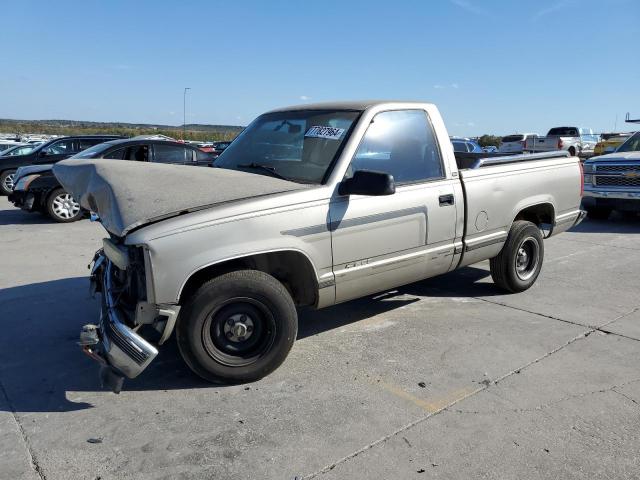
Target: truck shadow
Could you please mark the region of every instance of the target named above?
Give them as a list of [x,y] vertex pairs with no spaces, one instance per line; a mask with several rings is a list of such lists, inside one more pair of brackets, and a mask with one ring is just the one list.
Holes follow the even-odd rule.
[[[76,342],[82,325],[96,321],[97,302],[88,295],[88,278],[75,277],[0,289],[0,329],[0,411],[27,412],[54,412],[73,411],[92,408],[91,395],[83,392],[102,392],[95,362],[82,354]],[[498,294],[491,284],[475,283],[488,275],[487,271],[476,268],[466,268],[454,273],[319,311],[300,309],[299,339],[314,335],[377,315],[420,300],[421,296],[454,296]],[[158,357],[138,378],[125,381],[125,391],[148,391],[221,387],[202,381],[188,369],[181,358],[174,337],[160,349]],[[83,401],[72,400],[82,396]]]

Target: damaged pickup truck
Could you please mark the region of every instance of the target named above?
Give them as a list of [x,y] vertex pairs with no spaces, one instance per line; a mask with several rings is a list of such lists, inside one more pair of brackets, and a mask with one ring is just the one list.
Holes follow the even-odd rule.
[[175,329],[181,355],[192,370],[207,381],[235,383],[255,381],[275,370],[286,358],[298,331],[297,305],[321,308],[445,273],[489,258],[495,285],[512,293],[530,288],[540,273],[544,256],[543,238],[561,233],[581,221],[582,174],[579,160],[564,152],[456,160],[443,120],[434,104],[406,102],[354,102],[289,107],[260,115],[217,159],[213,170],[97,160],[66,160],[53,167],[58,180],[87,209],[96,213],[109,236],[94,258],[91,283],[102,295],[100,321],[83,327],[80,342],[86,352],[102,364],[102,380],[117,393],[124,377],[135,378],[149,365]]

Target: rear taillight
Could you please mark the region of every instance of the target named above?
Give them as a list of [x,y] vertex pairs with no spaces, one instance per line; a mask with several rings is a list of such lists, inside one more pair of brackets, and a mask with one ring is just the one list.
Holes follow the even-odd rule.
[[580,161],[579,160],[580,174],[580,196],[582,197],[584,193],[584,167],[582,162]]
[[563,145],[563,143],[562,139],[558,139],[558,143],[557,146],[558,150],[562,149]]

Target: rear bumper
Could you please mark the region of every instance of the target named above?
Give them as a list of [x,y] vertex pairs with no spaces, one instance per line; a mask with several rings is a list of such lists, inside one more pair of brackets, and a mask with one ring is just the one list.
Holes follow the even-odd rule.
[[[85,352],[92,358],[102,364],[103,368],[101,376],[103,383],[107,381],[109,387],[117,393],[122,384],[121,377],[135,378],[153,361],[159,351],[126,324],[124,315],[119,309],[116,302],[116,293],[112,281],[112,262],[102,254],[97,254],[91,276],[91,292],[101,292],[101,305],[98,326],[86,325],[82,331],[80,344]],[[108,368],[109,372],[106,376],[104,370]],[[93,336],[87,332],[94,332]]]

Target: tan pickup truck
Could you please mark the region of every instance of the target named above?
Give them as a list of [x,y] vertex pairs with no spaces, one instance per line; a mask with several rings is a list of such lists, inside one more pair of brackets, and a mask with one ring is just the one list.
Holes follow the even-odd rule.
[[103,382],[118,392],[124,378],[142,373],[174,330],[184,359],[197,375],[214,382],[249,382],[269,374],[284,361],[297,335],[297,305],[321,308],[438,275],[491,258],[491,273],[498,288],[511,292],[527,290],[537,279],[544,260],[544,237],[561,233],[580,221],[582,175],[579,160],[563,152],[491,158],[456,159],[445,125],[435,105],[426,103],[374,101],[306,105],[275,110],[259,116],[216,160],[216,168],[202,169],[111,160],[65,160],[54,167],[55,175],[84,207],[96,213],[109,235],[96,257],[92,272],[93,285],[103,298],[99,322],[85,326],[80,338],[85,352],[101,362]]

